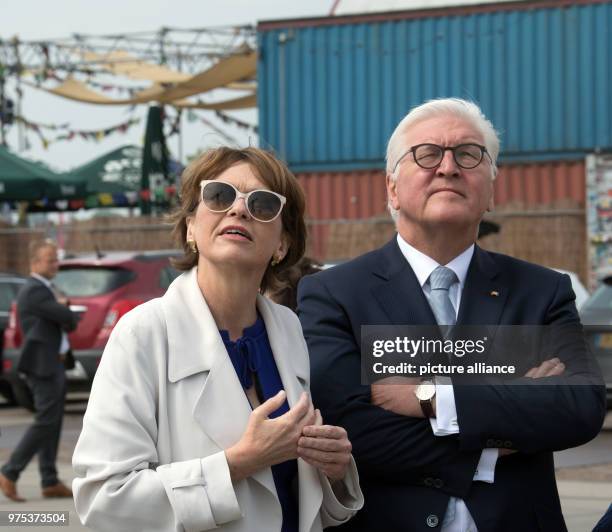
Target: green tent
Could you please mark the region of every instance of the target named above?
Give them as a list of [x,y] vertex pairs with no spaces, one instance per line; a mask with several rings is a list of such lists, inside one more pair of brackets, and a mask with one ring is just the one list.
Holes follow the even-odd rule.
[[116,149],[89,162],[64,173],[62,177],[64,181],[72,183],[76,186],[84,186],[85,196],[95,194],[123,194],[131,192],[136,193],[140,190],[141,175],[142,147],[127,145]]
[[[143,148],[132,145],[126,145],[103,155],[91,161],[64,173],[55,173],[41,164],[23,159],[0,147],[0,201],[29,201],[31,211],[73,210],[81,208],[137,206],[140,195],[142,174]],[[174,174],[179,174],[183,168],[176,161],[169,161]],[[164,193],[163,183],[156,183],[155,194]]]
[[32,201],[44,199],[57,199],[75,197],[79,193],[78,186],[64,179],[58,174],[40,164],[22,158],[10,152],[7,148],[0,146],[0,201]]

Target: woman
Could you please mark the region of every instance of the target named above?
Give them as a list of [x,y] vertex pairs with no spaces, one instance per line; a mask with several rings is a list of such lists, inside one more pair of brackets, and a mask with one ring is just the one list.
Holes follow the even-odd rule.
[[277,273],[299,261],[305,248],[304,198],[296,179],[281,162],[263,150],[219,148],[208,152],[190,165],[183,175],[181,204],[174,216],[174,233],[186,253],[175,265],[186,272],[176,279],[163,297],[138,306],[117,324],[107,345],[94,382],[79,441],[73,456],[75,505],[83,524],[96,530],[129,531],[197,531],[217,528],[234,531],[317,531],[346,521],[364,504],[349,443],[343,428],[323,425],[308,396],[309,362],[301,328],[295,314],[260,295],[273,284]]

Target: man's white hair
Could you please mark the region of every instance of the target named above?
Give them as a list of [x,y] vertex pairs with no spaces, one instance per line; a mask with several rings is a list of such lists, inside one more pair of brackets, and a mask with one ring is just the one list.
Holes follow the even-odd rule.
[[[430,100],[413,108],[399,123],[389,139],[386,156],[386,173],[393,180],[397,179],[398,162],[405,154],[408,148],[405,137],[410,128],[422,121],[443,116],[450,116],[463,119],[470,123],[482,134],[485,147],[492,160],[491,169],[491,179],[495,179],[497,172],[497,160],[500,144],[498,134],[493,125],[486,117],[478,105],[473,102],[459,98],[441,98]],[[398,213],[388,202],[388,207],[393,219],[397,221]]]

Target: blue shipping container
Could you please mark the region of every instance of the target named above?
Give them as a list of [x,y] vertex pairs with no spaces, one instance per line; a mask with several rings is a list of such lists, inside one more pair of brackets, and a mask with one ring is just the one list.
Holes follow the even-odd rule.
[[583,1],[530,2],[398,13],[259,23],[258,105],[261,146],[271,146],[297,171],[342,170],[383,167],[386,142],[398,122],[412,106],[434,97],[459,96],[477,101],[502,135],[502,160],[579,159],[589,152],[612,149],[612,2]]

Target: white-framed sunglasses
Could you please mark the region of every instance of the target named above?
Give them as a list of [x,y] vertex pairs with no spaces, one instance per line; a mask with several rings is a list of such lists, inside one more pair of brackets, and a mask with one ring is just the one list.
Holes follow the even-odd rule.
[[216,213],[227,212],[239,198],[244,198],[246,208],[251,217],[256,220],[262,222],[271,222],[279,216],[286,201],[286,197],[273,191],[262,189],[253,190],[247,193],[243,193],[230,184],[222,181],[214,180],[204,180],[200,182],[201,195],[201,200],[207,209]]

